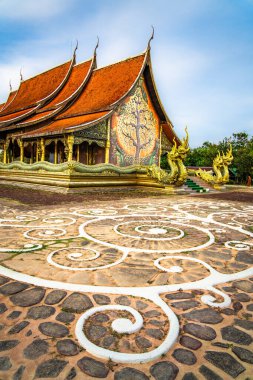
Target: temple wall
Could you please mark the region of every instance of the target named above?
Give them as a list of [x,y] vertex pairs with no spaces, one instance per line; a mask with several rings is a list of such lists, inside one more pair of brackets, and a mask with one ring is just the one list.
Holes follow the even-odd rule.
[[158,164],[159,162],[160,142],[159,119],[150,99],[144,80],[141,78],[131,93],[126,99],[124,103],[120,105],[112,117],[111,124],[111,138],[110,163],[120,166],[126,166],[136,164],[147,165]]

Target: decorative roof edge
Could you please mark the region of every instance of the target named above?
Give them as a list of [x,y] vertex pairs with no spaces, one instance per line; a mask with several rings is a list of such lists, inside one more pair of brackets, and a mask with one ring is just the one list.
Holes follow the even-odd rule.
[[5,121],[0,122],[0,127],[7,126],[11,124],[16,122],[17,121],[21,120],[27,117],[27,116],[31,116],[32,114],[36,112],[36,110],[40,107],[38,106],[31,109],[31,110],[26,113],[16,117],[12,119],[9,119]]
[[[69,127],[64,129],[60,129],[56,131],[44,132],[36,134],[30,135],[23,135],[23,139],[28,139],[35,138],[52,135],[56,135],[65,133],[70,133],[80,130],[78,129],[82,129],[85,127],[87,128],[96,124],[99,122],[103,121],[110,117],[113,112],[114,111],[109,111],[107,114],[101,117],[90,122],[78,125],[79,126]],[[47,125],[50,126],[54,121]]]
[[75,63],[75,57],[74,54],[70,63],[69,69],[68,69],[67,73],[62,81],[55,90],[44,98],[36,102],[39,106],[40,109],[47,101],[48,101],[53,99],[61,90],[67,82],[67,81],[69,78],[72,71],[73,67]]

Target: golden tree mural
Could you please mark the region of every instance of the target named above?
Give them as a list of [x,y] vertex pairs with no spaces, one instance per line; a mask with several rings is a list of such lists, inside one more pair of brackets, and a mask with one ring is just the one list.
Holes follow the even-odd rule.
[[141,154],[145,156],[151,153],[155,146],[156,134],[156,121],[151,110],[149,109],[147,96],[142,82],[140,82],[135,91],[128,102],[121,106],[118,112],[119,117],[118,122],[118,139],[125,151],[133,155],[135,163],[140,163]]

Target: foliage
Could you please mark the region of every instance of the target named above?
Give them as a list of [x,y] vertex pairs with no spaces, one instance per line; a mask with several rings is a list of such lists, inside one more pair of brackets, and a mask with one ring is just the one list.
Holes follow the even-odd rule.
[[231,167],[236,173],[236,181],[240,183],[245,183],[249,174],[253,178],[253,137],[250,137],[247,133],[243,132],[235,133],[229,138],[225,138],[217,144],[209,142],[204,142],[202,146],[192,149],[185,161],[186,166],[195,166],[199,167],[206,166],[212,166],[213,159],[217,154],[219,150],[225,152],[229,148],[229,144],[232,143],[233,155],[234,159],[232,163]]

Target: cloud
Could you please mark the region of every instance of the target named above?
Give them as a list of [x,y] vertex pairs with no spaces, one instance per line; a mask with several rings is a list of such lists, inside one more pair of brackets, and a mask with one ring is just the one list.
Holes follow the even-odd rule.
[[65,12],[68,8],[73,6],[76,1],[74,0],[42,0],[38,1],[34,0],[0,0],[0,19],[6,19],[24,21],[28,21],[32,22],[39,19],[51,18],[61,13]]
[[[195,146],[206,140],[220,139],[242,129],[252,133],[252,89],[253,85],[252,74],[252,56],[250,44],[253,34],[246,30],[250,25],[237,22],[243,19],[240,6],[233,5],[227,0],[221,3],[217,0],[183,0],[179,2],[167,0],[124,0],[39,0],[0,0],[0,18],[10,26],[10,43],[5,44],[5,37],[1,37],[5,48],[0,53],[0,102],[6,99],[9,87],[9,78],[17,86],[19,82],[19,71],[21,66],[25,79],[70,59],[76,37],[79,41],[78,60],[83,61],[91,56],[96,43],[96,36],[100,36],[100,45],[98,51],[98,65],[103,66],[139,53],[145,49],[151,33],[151,24],[155,25],[155,37],[151,45],[151,52],[155,79],[162,102],[180,137],[184,135],[184,126],[188,123],[192,145]],[[24,36],[21,31],[24,24],[28,29],[28,33]],[[19,28],[13,38],[15,27]]]

